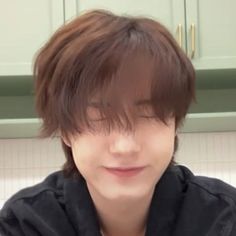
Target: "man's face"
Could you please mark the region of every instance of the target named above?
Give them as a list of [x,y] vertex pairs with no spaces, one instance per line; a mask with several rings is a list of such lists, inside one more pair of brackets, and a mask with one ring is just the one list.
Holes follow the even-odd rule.
[[[113,200],[125,198],[139,198],[151,193],[170,162],[174,151],[175,123],[174,118],[169,118],[167,125],[160,121],[154,118],[151,111],[144,114],[137,114],[134,132],[124,132],[114,129],[108,133],[102,132],[100,128],[103,124],[103,120],[97,121],[98,115],[96,108],[92,107],[88,109],[88,114],[98,131],[96,132],[85,131],[79,135],[71,138],[70,143],[75,163],[79,171],[86,180],[89,190],[97,193],[108,199]],[[143,168],[130,170],[137,167]]]

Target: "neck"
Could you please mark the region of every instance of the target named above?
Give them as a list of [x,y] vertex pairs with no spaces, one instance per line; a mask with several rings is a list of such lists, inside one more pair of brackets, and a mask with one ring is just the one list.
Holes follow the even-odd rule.
[[145,234],[147,219],[150,205],[154,189],[150,194],[141,198],[135,199],[121,199],[113,200],[107,199],[102,196],[98,193],[92,188],[88,186],[89,191],[94,203],[98,216],[100,223],[101,231],[104,236],[144,236]]

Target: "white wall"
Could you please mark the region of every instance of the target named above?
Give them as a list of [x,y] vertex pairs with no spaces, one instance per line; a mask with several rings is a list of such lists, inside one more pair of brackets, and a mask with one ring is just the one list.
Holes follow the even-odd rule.
[[185,164],[197,175],[204,175],[219,178],[232,185],[236,187],[236,132],[228,132],[226,133],[223,132],[219,133],[198,133],[180,134],[180,145],[179,150],[176,156],[177,161],[181,164]]
[[[17,191],[23,187],[30,186],[40,181],[51,172],[60,168],[64,161],[64,156],[61,149],[60,143],[58,139],[0,139],[0,208],[4,201]],[[187,165],[195,174],[201,175],[205,175],[219,178],[235,186],[236,188],[236,132],[229,132],[227,133],[197,133],[181,134],[179,135],[180,139],[179,150],[176,156],[176,160],[181,164]]]

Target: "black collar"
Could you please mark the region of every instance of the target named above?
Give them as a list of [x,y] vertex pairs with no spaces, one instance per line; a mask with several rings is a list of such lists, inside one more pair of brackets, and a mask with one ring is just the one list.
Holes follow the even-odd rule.
[[[183,188],[184,186],[181,181],[181,172],[177,166],[169,166],[157,184],[155,190],[152,200],[147,222],[146,236],[150,236],[157,235],[166,236],[171,234],[172,225],[174,224],[183,194]],[[68,216],[78,234],[84,236],[101,236],[99,226],[97,214],[85,181],[81,176],[79,177],[65,179],[64,190],[65,203]]]

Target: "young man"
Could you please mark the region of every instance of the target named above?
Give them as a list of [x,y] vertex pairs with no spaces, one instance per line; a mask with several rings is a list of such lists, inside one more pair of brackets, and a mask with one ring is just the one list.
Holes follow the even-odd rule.
[[195,98],[195,76],[192,64],[165,27],[152,19],[120,16],[102,10],[88,12],[60,28],[38,54],[35,64],[36,87],[36,106],[39,116],[43,119],[42,136],[60,135],[66,158],[63,170],[51,174],[43,182],[20,191],[7,201],[0,214],[0,235],[23,236],[97,236],[101,235],[108,236],[230,236],[236,235],[236,189],[216,179],[194,176],[189,169],[174,162],[174,155],[177,149],[177,131],[184,119],[191,103]]

